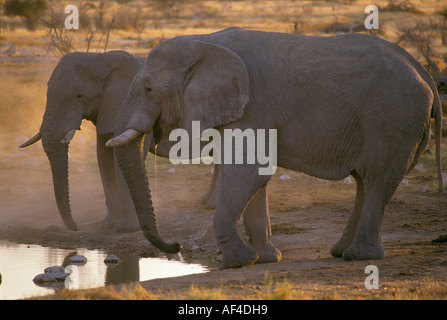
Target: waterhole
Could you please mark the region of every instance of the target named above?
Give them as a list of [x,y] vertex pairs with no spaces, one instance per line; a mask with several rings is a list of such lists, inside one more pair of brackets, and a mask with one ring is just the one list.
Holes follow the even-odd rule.
[[13,243],[6,241],[0,241],[0,272],[1,276],[0,291],[0,299],[17,299],[33,297],[51,294],[58,288],[66,287],[68,283],[64,281],[59,281],[55,283],[45,283],[38,285],[32,281],[36,275],[43,273],[45,268],[52,266],[61,266],[66,267],[70,265],[69,258],[75,255],[81,255],[87,258],[87,264],[76,264],[68,269],[75,269],[75,273],[70,276],[77,278],[71,282],[70,289],[83,289],[99,287],[110,284],[118,284],[162,278],[166,278],[192,274],[209,272],[209,268],[199,264],[182,263],[180,255],[176,259],[158,258],[142,258],[134,254],[114,253],[119,259],[118,263],[107,264],[103,262],[109,254],[99,250],[78,249],[74,250]]

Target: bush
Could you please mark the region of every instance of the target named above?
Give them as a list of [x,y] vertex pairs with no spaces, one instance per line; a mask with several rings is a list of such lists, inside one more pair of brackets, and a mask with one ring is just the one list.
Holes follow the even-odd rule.
[[422,11],[416,8],[416,6],[409,1],[411,0],[389,0],[388,5],[383,8],[379,8],[383,11],[396,12],[403,12],[418,13],[422,13]]
[[43,13],[47,9],[48,5],[47,0],[6,0],[4,7],[4,14],[8,16],[20,16],[23,20],[25,24],[26,29],[32,31],[36,30],[40,19]]

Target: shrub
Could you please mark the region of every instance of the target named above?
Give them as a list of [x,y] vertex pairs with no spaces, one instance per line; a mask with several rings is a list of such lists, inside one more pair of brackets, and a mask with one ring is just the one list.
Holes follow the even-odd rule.
[[41,17],[44,11],[47,9],[48,5],[47,0],[6,0],[4,7],[4,14],[8,16],[20,16],[23,20],[25,24],[26,29],[32,31],[36,30]]

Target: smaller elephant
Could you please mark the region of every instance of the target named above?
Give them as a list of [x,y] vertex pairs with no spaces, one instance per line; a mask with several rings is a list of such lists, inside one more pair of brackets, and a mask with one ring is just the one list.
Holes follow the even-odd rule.
[[[42,139],[42,144],[51,164],[55,195],[58,208],[64,222],[68,228],[76,230],[77,226],[72,218],[68,188],[68,145],[79,128],[83,119],[89,120],[96,126],[97,138],[97,158],[105,195],[108,213],[101,225],[102,228],[113,228],[117,231],[126,232],[140,229],[130,192],[115,159],[113,150],[105,147],[105,142],[113,136],[113,130],[115,119],[134,76],[138,71],[145,59],[136,57],[124,51],[111,51],[106,53],[84,53],[78,52],[69,54],[63,57],[54,70],[48,83],[46,110],[43,119],[39,132],[19,147],[26,147]],[[145,140],[143,157],[146,158],[148,151],[155,153],[155,143],[152,135],[148,135]],[[169,156],[170,141],[158,146],[156,154],[163,157]],[[213,198],[214,187],[213,183],[204,198]]]
[[[113,136],[113,128],[116,116],[133,78],[142,65],[143,59],[135,57],[124,51],[112,51],[105,53],[82,53],[78,52],[65,55],[56,66],[48,82],[46,109],[39,132],[26,142],[18,147],[26,147],[42,139],[42,144],[50,162],[53,178],[54,189],[57,205],[62,218],[67,227],[73,230],[78,229],[72,218],[69,196],[68,173],[68,146],[75,133],[79,129],[83,119],[89,120],[96,126],[97,140],[97,159],[105,194],[108,213],[101,225],[104,228],[113,228],[118,231],[131,231],[139,229],[138,222],[128,188],[114,159],[113,150],[103,147],[106,140]],[[144,156],[146,156],[150,145],[150,141],[145,144]],[[148,142],[151,137],[145,138]]]

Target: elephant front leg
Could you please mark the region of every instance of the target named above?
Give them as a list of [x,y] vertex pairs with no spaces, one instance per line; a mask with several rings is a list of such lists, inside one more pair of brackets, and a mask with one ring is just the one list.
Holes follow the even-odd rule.
[[268,197],[267,186],[261,187],[251,200],[243,213],[244,224],[246,232],[249,237],[250,246],[255,249],[259,257],[256,263],[277,262],[281,260],[282,256],[281,252],[274,245],[271,240],[272,237],[270,221],[268,205]]
[[113,228],[120,217],[120,207],[119,200],[117,196],[117,187],[115,171],[113,149],[109,148],[106,148],[105,143],[111,135],[97,135],[97,159],[105,196],[107,211],[107,215],[101,224],[101,228],[109,229]]
[[214,168],[212,181],[208,191],[202,196],[201,201],[208,209],[215,208],[217,203],[220,190],[219,168],[219,165],[214,165]]
[[258,176],[258,167],[251,165],[227,165],[223,164],[220,168],[221,190],[213,220],[213,226],[215,235],[217,242],[223,253],[223,259],[221,264],[221,268],[233,268],[245,266],[255,262],[259,257],[257,252],[252,248],[243,242],[237,231],[237,223],[242,213],[249,202],[259,188],[264,187],[270,177]]
[[114,227],[115,230],[121,232],[130,232],[140,230],[141,228],[139,224],[133,201],[127,184],[121,170],[115,160],[115,173],[117,185],[117,196],[119,200],[120,216]]
[[259,258],[255,250],[245,244],[239,236],[237,232],[236,225],[238,218],[230,214],[226,209],[220,209],[218,204],[213,220],[213,228],[217,242],[222,252],[223,257],[221,262],[220,269],[241,267],[249,265],[255,262]]

